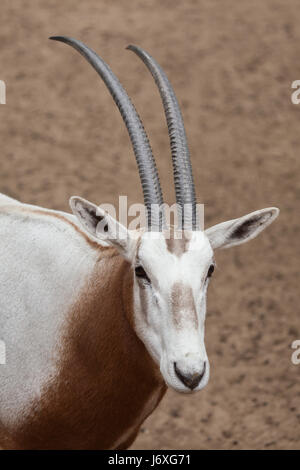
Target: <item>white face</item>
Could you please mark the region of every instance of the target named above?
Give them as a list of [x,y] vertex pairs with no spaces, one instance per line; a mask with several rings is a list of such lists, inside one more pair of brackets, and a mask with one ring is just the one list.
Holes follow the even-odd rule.
[[245,243],[255,237],[276,219],[279,213],[278,208],[268,208],[256,211],[239,218],[220,223],[204,231],[180,232],[181,237],[177,238],[174,233],[154,232],[146,232],[138,236],[120,224],[102,209],[79,197],[73,197],[70,202],[72,210],[88,233],[116,247],[120,254],[133,264],[134,276],[134,309],[136,333],[144,343],[149,352],[160,367],[161,372],[167,384],[178,391],[187,393],[200,390],[207,384],[209,377],[209,365],[204,342],[204,328],[206,309],[206,297],[207,289],[214,266],[213,251],[218,248],[226,248]]
[[175,239],[173,235],[168,240],[163,233],[155,233],[147,232],[143,234],[139,242],[134,263],[135,272],[134,287],[134,304],[136,332],[160,367],[164,379],[169,386],[180,392],[190,392],[200,390],[207,384],[209,377],[209,365],[204,340],[204,330],[206,310],[206,298],[207,288],[214,268],[213,251],[207,237],[203,232],[196,231],[187,233],[180,239]]

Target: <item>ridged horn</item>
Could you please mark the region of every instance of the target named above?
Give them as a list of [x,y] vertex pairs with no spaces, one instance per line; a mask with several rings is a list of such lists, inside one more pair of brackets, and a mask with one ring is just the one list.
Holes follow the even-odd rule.
[[151,55],[138,46],[130,45],[126,48],[136,53],[140,57],[151,73],[158,87],[162,101],[167,122],[171,148],[174,178],[176,201],[179,207],[179,216],[181,219],[182,227],[197,230],[196,197],[189,151],[187,141],[183,120],[179,105],[173,89],[164,71]]
[[135,108],[125,90],[110,68],[95,52],[80,41],[66,36],[53,36],[48,39],[59,41],[68,44],[78,51],[92,66],[97,72],[104,82],[118,107],[127,128],[134,152],[137,163],[144,196],[144,201],[147,213],[147,224],[149,230],[158,231],[162,231],[163,221],[163,214],[159,208],[163,203],[162,193],[156,166],[149,141],[141,120]]

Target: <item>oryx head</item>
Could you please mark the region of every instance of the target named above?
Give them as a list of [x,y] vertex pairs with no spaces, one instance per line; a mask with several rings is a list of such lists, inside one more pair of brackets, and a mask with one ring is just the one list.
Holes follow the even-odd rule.
[[113,245],[131,263],[134,279],[134,319],[136,332],[160,367],[161,372],[167,384],[180,392],[200,391],[207,383],[209,378],[209,365],[204,342],[204,329],[206,310],[206,292],[215,267],[214,250],[241,244],[255,237],[275,219],[280,211],[276,208],[269,208],[256,211],[242,217],[218,224],[205,231],[201,230],[196,215],[196,201],[192,171],[184,126],[179,106],[173,90],[164,72],[154,59],[139,47],[129,46],[143,61],[150,71],[158,87],[163,103],[170,137],[176,196],[179,220],[178,227],[169,227],[165,220],[162,193],[154,159],[149,142],[141,121],[125,90],[105,62],[90,49],[79,41],[64,37],[55,37],[54,39],[67,43],[79,51],[93,66],[104,81],[120,111],[129,133],[137,162],[142,185],[147,216],[147,228],[139,232],[128,230],[104,211],[93,204],[79,197],[71,198],[71,208],[82,224],[92,235]]

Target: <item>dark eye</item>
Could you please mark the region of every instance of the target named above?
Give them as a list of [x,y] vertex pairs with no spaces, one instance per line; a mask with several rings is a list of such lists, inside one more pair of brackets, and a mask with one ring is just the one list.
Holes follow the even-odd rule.
[[211,264],[208,271],[207,276],[207,278],[210,278],[211,277],[213,273],[215,268],[213,264]]
[[149,283],[150,283],[150,280],[147,274],[142,266],[139,266],[135,267],[135,273],[137,277],[143,279]]

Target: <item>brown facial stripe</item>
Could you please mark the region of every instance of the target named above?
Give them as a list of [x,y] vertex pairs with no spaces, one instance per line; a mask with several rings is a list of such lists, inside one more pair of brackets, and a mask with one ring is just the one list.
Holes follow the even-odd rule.
[[169,232],[165,232],[165,238],[167,249],[172,253],[179,257],[188,250],[190,239],[190,232],[184,231],[177,231],[173,228],[170,227]]
[[196,329],[198,328],[198,320],[196,308],[193,296],[192,288],[186,285],[185,286],[183,282],[179,281],[173,284],[171,292],[171,304],[172,312],[174,320],[176,327],[181,328],[183,324],[189,321],[193,324]]

